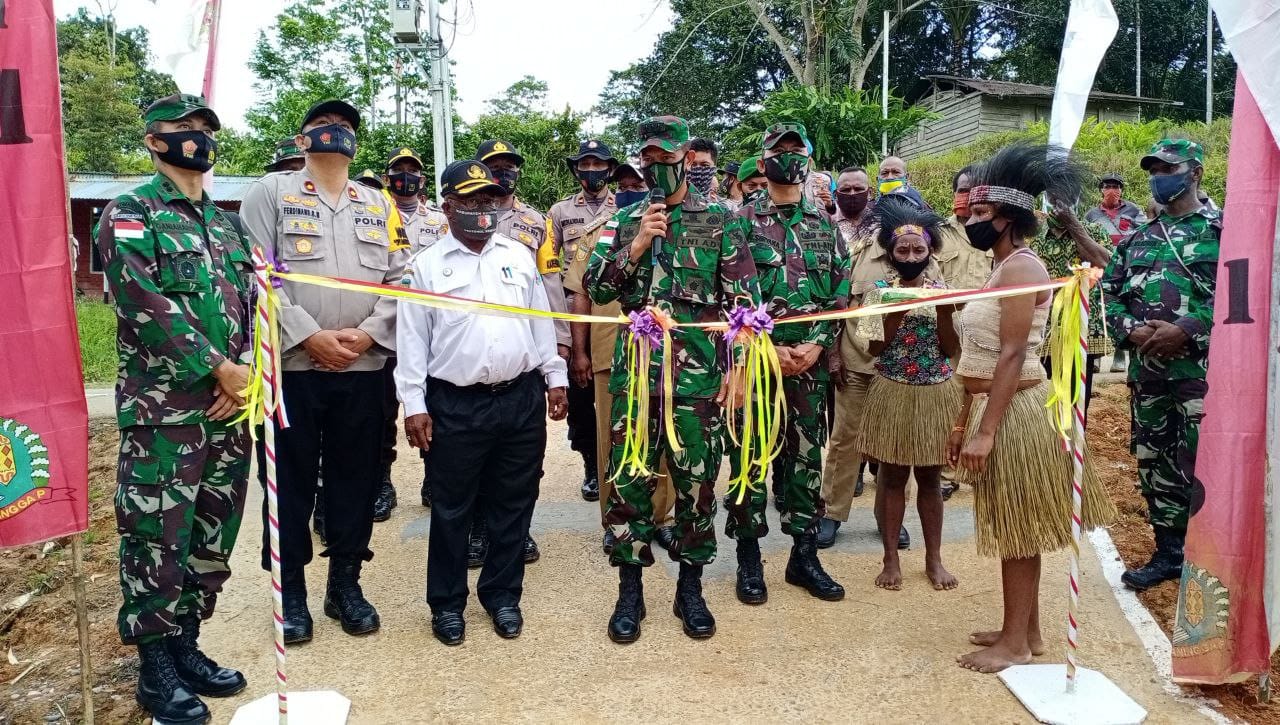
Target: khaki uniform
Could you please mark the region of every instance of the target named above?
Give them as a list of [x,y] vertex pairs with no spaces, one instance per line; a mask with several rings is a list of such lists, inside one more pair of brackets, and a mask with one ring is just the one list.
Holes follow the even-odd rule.
[[[392,250],[391,207],[380,192],[350,181],[332,208],[321,196],[305,170],[270,174],[257,181],[247,193],[241,209],[242,220],[252,239],[263,245],[269,258],[297,273],[341,277],[379,283],[399,283],[409,250]],[[336,290],[285,281],[280,291],[281,303],[282,364],[284,370],[319,370],[299,344],[317,331],[356,328],[368,333],[376,343],[347,368],[347,372],[380,370],[394,350],[396,300],[363,293]]]
[[[516,198],[511,209],[501,212],[496,229],[497,233],[502,234],[527,246],[535,254],[538,271],[542,276],[551,312],[567,312],[561,273],[562,267],[554,248],[554,242],[550,224],[542,214]],[[571,348],[572,340],[568,322],[564,320],[555,320],[557,344]]]
[[408,242],[411,246],[411,254],[415,254],[439,241],[448,231],[448,221],[442,211],[424,199],[420,198],[416,211],[411,214],[400,213]]
[[[590,324],[589,351],[592,363],[594,392],[598,411],[609,411],[612,407],[612,397],[608,389],[612,362],[616,340],[621,331],[621,325]],[[607,216],[587,226],[585,233],[580,235],[578,246],[565,275],[564,288],[574,294],[586,294],[586,288],[584,280],[591,254],[603,226],[608,220]],[[596,415],[596,443],[601,515],[603,517],[612,487],[607,476],[611,442],[609,415]],[[652,497],[655,525],[660,527],[672,524],[675,499],[675,490],[664,459],[659,470],[659,481]],[[602,306],[592,303],[590,315],[621,316],[621,305],[617,300]]]
[[993,257],[990,251],[982,252],[970,245],[963,224],[953,215],[941,225],[942,248],[935,254],[944,280],[949,288],[960,290],[965,289],[981,289],[992,273]]
[[[607,191],[605,199],[593,212],[588,204],[585,192],[580,192],[564,199],[552,206],[547,216],[550,223],[554,240],[554,249],[562,261],[562,266],[567,269],[572,263],[582,241],[589,235],[595,221],[602,219],[605,221],[618,211],[614,194]],[[592,250],[588,245],[587,254]]]

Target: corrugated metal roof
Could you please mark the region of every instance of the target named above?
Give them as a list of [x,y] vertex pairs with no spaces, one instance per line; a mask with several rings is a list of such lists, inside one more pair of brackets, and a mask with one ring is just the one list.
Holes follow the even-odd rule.
[[[935,84],[941,83],[964,87],[988,95],[1052,98],[1054,94],[1054,87],[995,80],[967,78],[953,75],[934,74],[923,77]],[[1105,100],[1135,104],[1148,104],[1181,106],[1183,102],[1105,92],[1092,92],[1089,97],[1093,100]]]
[[[74,199],[97,200],[109,200],[128,192],[151,179],[153,175],[122,175],[103,173],[93,173],[73,172],[69,175],[70,185],[70,197]],[[216,202],[242,201],[250,185],[260,177],[249,176],[220,176],[215,174],[213,186],[209,196]]]

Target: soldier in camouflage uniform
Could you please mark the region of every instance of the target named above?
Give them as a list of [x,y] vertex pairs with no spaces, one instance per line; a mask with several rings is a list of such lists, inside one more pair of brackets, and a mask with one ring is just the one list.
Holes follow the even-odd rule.
[[203,175],[216,159],[218,118],[199,96],[175,95],[156,100],[144,113],[147,145],[158,173],[150,181],[108,203],[94,232],[117,315],[118,373],[116,399],[121,438],[115,506],[120,539],[120,577],[123,600],[117,623],[122,642],[138,646],[141,664],[136,698],[158,721],[203,722],[210,712],[198,696],[230,696],[246,687],[240,672],[218,666],[198,650],[199,623],[212,615],[217,595],[230,573],[228,563],[241,521],[249,466],[248,424],[234,421],[247,384],[251,345],[250,297],[253,276],[249,243],[202,190]]
[[[641,164],[649,186],[666,192],[666,204],[639,202],[619,211],[605,227],[589,262],[586,289],[596,305],[618,300],[628,314],[655,305],[679,322],[719,322],[734,305],[758,306],[760,295],[749,251],[723,231],[728,215],[722,206],[708,202],[686,181],[684,164],[689,138],[686,121],[670,116],[651,118],[639,126]],[[674,380],[672,416],[682,451],[669,450],[658,399],[661,351],[655,349],[647,367],[654,396],[647,401],[650,447],[646,467],[652,471],[664,454],[677,492],[676,539],[668,554],[681,565],[674,610],[691,638],[712,637],[716,624],[701,595],[701,569],[716,558],[714,487],[724,450],[724,423],[721,405],[736,402],[725,386],[724,354],[718,342],[702,329],[672,329]],[[616,477],[606,508],[605,521],[617,538],[610,561],[620,568],[619,599],[609,623],[609,636],[616,642],[636,641],[645,612],[641,584],[642,567],[652,565],[654,479],[626,472],[621,459],[628,412],[625,336],[618,337],[609,389],[612,394],[610,477]]]
[[1131,392],[1132,448],[1138,460],[1140,486],[1147,501],[1157,548],[1148,565],[1126,572],[1121,580],[1138,591],[1180,576],[1186,529],[1192,498],[1203,493],[1202,484],[1194,477],[1199,429],[1203,412],[1221,226],[1221,213],[1206,207],[1198,197],[1203,171],[1203,147],[1189,140],[1163,139],[1142,160],[1142,168],[1150,173],[1153,199],[1164,208],[1157,218],[1143,225],[1119,245],[1102,279],[1108,327],[1118,347],[1134,354],[1128,375]]
[[[803,192],[809,164],[806,130],[801,124],[777,123],[766,131],[759,168],[768,180],[769,197],[744,206],[725,227],[735,246],[748,247],[756,268],[763,299],[772,318],[825,311],[845,306],[849,294],[850,256],[830,214],[814,205]],[[781,526],[795,541],[786,569],[786,581],[805,588],[814,596],[829,601],[843,599],[844,589],[823,570],[817,558],[816,531],[826,509],[821,494],[822,451],[827,435],[828,351],[836,338],[834,322],[778,325],[771,334],[782,364],[782,388],[787,402],[783,451],[774,466],[783,487]],[[768,599],[758,540],[769,532],[765,516],[766,488],[761,482],[740,501],[729,498],[726,534],[737,541],[737,596],[743,603],[760,604]],[[740,464],[736,451],[729,454],[736,477]],[[752,480],[763,479],[762,472],[752,471]]]

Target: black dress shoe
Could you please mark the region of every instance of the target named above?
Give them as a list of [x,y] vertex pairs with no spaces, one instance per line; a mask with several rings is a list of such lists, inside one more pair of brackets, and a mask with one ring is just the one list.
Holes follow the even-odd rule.
[[603,535],[602,542],[602,549],[606,555],[611,555],[617,541],[616,537],[611,530],[606,530]]
[[373,516],[373,521],[378,522],[386,521],[390,518],[392,510],[397,506],[397,496],[395,488],[388,476],[384,478],[380,485],[379,491],[374,503]]
[[655,542],[669,552],[672,551],[677,539],[674,525],[669,525],[658,528],[655,535]]
[[513,639],[521,635],[523,624],[522,613],[518,607],[500,607],[491,613],[494,630],[500,637],[507,639]]
[[584,469],[584,478],[580,488],[580,492],[583,499],[590,502],[598,501],[600,496],[597,464],[594,448],[588,453],[583,453]]
[[468,538],[467,566],[472,569],[482,567],[487,556],[489,542],[487,527],[481,522],[474,522]]
[[462,644],[465,639],[465,622],[462,612],[441,612],[432,616],[432,631],[437,640],[446,645],[453,646]]
[[641,631],[640,623],[646,616],[642,585],[642,567],[635,564],[621,564],[619,568],[619,594],[615,607],[608,624],[608,635],[613,642],[623,644],[634,642],[639,638]]
[[177,620],[182,632],[177,636],[165,637],[165,643],[174,662],[175,670],[180,678],[198,695],[212,697],[228,697],[245,689],[247,683],[242,673],[233,669],[222,667],[203,653],[197,645],[200,631],[200,618],[193,614],[179,616]]
[[821,549],[826,548],[830,548],[834,544],[841,522],[832,519],[824,518],[819,521],[819,527],[816,539],[816,546]]
[[540,557],[540,552],[537,544],[530,535],[526,535],[523,546],[523,556],[525,564],[536,562]]
[[910,548],[911,542],[910,536],[904,525],[900,529],[898,537],[898,542],[897,546],[899,550],[906,550]]
[[943,480],[940,489],[940,494],[943,501],[949,501],[956,491],[960,489],[960,484],[954,481],[947,480]]

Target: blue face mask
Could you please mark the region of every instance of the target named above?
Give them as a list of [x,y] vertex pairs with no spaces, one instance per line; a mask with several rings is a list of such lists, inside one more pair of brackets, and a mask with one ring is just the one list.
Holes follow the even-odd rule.
[[1181,174],[1157,175],[1150,177],[1150,187],[1152,196],[1156,203],[1165,206],[1179,198],[1188,191],[1188,180],[1192,170],[1189,169]]
[[624,191],[619,191],[615,193],[615,201],[618,209],[622,209],[641,201],[649,198],[650,194],[646,191],[636,190],[626,190]]

